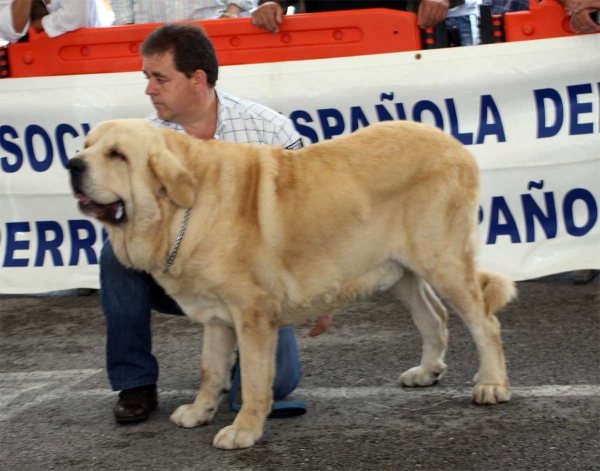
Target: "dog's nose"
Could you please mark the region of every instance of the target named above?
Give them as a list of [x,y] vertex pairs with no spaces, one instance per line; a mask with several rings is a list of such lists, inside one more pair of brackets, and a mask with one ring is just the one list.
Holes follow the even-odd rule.
[[77,176],[81,175],[85,172],[86,168],[86,164],[85,163],[82,159],[78,158],[71,158],[67,163],[67,168],[70,172],[72,176]]

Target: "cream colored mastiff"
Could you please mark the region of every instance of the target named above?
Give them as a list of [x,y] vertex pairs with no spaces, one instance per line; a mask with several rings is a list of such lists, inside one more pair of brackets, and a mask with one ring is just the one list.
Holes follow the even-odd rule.
[[464,320],[474,339],[481,360],[472,397],[476,403],[491,404],[510,400],[510,392],[500,336],[500,326],[495,313],[516,294],[512,282],[497,274],[476,270],[479,181],[476,161],[458,141],[435,128],[412,122],[398,121],[375,124],[349,135],[292,152],[278,147],[203,141],[167,129],[158,129],[143,120],[115,120],[100,124],[86,137],[85,149],[69,162],[73,187],[82,211],[104,222],[116,255],[124,265],[150,273],[191,319],[205,324],[202,359],[202,386],[193,404],[179,406],[170,419],[182,428],[207,424],[213,417],[228,379],[231,354],[237,340],[241,359],[243,407],[231,425],[221,429],[213,441],[216,448],[230,449],[250,447],[262,436],[265,419],[271,410],[277,328],[298,323],[373,292],[389,290],[407,305],[423,338],[422,362],[399,376],[405,386],[427,386],[435,383],[445,371],[444,357],[447,343],[447,312],[436,294],[448,300]]

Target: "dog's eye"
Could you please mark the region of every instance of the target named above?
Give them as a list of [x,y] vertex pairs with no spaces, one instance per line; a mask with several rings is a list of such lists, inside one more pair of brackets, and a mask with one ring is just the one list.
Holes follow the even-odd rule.
[[112,158],[120,159],[126,161],[126,159],[125,155],[116,149],[112,149],[109,153],[109,156]]

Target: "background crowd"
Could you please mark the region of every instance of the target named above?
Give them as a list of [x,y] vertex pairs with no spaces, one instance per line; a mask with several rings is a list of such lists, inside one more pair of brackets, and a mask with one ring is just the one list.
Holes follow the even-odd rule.
[[[413,12],[417,14],[419,26],[423,28],[431,28],[444,23],[450,35],[456,38],[455,44],[466,46],[479,44],[479,30],[478,26],[479,6],[482,2],[490,4],[494,15],[529,9],[529,0],[181,0],[177,2],[166,0],[0,0],[0,41],[14,43],[27,40],[30,28],[47,33],[50,38],[84,27],[100,27],[141,23],[166,23],[176,21],[250,17],[255,26],[277,33],[287,14],[306,13],[371,8],[388,8]],[[572,20],[570,25],[575,33],[600,31],[597,19],[600,9],[600,0],[559,0]]]

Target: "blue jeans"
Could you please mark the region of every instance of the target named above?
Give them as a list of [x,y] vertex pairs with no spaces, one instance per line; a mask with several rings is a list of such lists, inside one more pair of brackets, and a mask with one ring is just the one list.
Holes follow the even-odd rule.
[[460,46],[470,46],[479,44],[479,36],[477,26],[477,15],[465,15],[467,16],[448,17],[446,20],[446,26],[448,30],[456,27],[460,40]]
[[[100,297],[106,320],[107,333],[106,356],[108,377],[113,390],[117,391],[156,383],[158,379],[158,363],[152,352],[151,323],[151,309],[168,314],[184,315],[177,303],[165,293],[149,274],[126,268],[118,261],[108,239],[102,248],[100,264],[100,276],[101,284]],[[276,363],[276,372],[273,388],[275,400],[283,399],[294,390],[301,378],[301,366],[293,327],[279,329]]]

